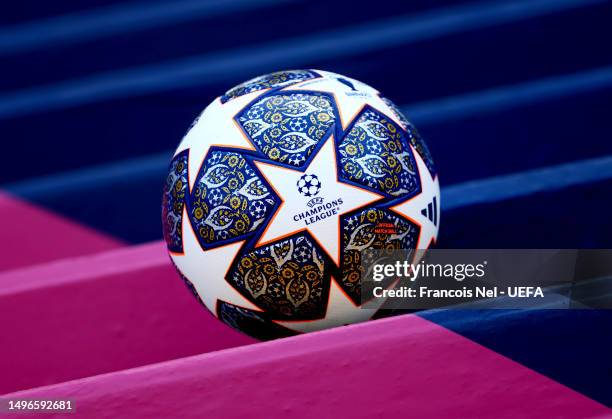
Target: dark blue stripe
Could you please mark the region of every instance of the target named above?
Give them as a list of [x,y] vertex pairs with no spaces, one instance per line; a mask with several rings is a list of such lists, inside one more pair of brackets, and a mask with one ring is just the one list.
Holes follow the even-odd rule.
[[415,15],[408,15],[340,30],[334,30],[296,39],[287,39],[259,46],[254,46],[178,60],[173,62],[117,71],[76,80],[9,93],[0,96],[0,118],[8,118],[26,114],[155,92],[160,92],[197,85],[209,85],[227,80],[229,74],[239,78],[272,68],[299,67],[315,60],[336,59],[353,55],[440,37],[462,32],[526,19],[533,17],[601,2],[601,0],[549,0],[523,1],[461,6]]
[[217,17],[236,12],[247,12],[261,7],[277,5],[294,0],[209,0],[205,2],[198,0],[182,0],[170,2],[122,3],[105,8],[53,17],[43,20],[0,28],[0,54],[21,53],[36,49],[52,47],[59,43],[78,43],[124,33],[142,30],[196,19]]
[[467,182],[450,186],[443,189],[442,200],[444,210],[466,207],[477,204],[502,201],[503,200],[566,188],[572,186],[598,182],[603,180],[612,179],[612,155],[603,157],[522,172]]
[[504,86],[477,92],[438,99],[406,106],[402,110],[409,119],[417,121],[419,125],[426,124],[444,123],[450,120],[464,118],[474,115],[483,115],[503,111],[514,107],[543,102],[578,94],[612,87],[612,67],[605,67],[572,74],[555,76],[509,86]]

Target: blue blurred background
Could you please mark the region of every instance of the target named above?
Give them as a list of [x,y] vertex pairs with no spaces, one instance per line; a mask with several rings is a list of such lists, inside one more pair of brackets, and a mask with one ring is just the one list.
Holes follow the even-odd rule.
[[[166,168],[174,149],[192,120],[211,100],[234,85],[254,76],[282,69],[315,68],[341,73],[373,85],[400,106],[428,142],[440,174],[443,211],[439,247],[484,247],[612,248],[612,126],[610,114],[612,107],[612,2],[591,0],[536,0],[475,2],[471,0],[382,0],[377,2],[313,0],[191,0],[138,2],[114,0],[46,2],[27,0],[5,4],[0,19],[0,138],[2,142],[2,189],[132,243],[161,239],[160,198]],[[612,404],[612,365],[609,360],[611,317],[606,311],[585,313],[464,315],[430,314],[431,318],[607,404]]]
[[[430,145],[442,179],[443,212],[440,247],[611,247],[612,218],[608,211],[612,188],[612,127],[609,116],[612,103],[612,56],[609,45],[612,34],[612,3],[603,1],[549,0],[473,2],[463,1],[383,1],[377,2],[276,0],[188,0],[139,3],[119,1],[90,0],[78,2],[15,2],[7,4],[1,18],[0,136],[3,146],[2,182],[7,190],[133,243],[160,238],[160,192],[167,161],[192,119],[213,99],[233,85],[258,74],[289,68],[318,68],[338,72],[369,83],[400,104]],[[553,166],[552,172],[528,173]],[[494,177],[502,184],[481,183]],[[498,177],[518,173],[516,180]],[[565,170],[554,166],[571,163]]]

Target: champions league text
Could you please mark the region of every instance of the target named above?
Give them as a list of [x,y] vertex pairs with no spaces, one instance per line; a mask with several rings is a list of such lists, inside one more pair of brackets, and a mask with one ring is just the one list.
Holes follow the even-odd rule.
[[[303,220],[306,226],[313,224],[326,218],[331,217],[337,215],[340,207],[343,203],[342,197],[338,199],[325,203],[316,206],[310,210],[297,214],[293,216],[294,221],[298,222]],[[311,201],[315,201],[314,199]]]

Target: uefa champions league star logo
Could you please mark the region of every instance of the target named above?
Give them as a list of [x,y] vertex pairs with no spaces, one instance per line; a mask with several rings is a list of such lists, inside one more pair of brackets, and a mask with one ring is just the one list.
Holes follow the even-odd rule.
[[298,192],[306,197],[312,197],[318,194],[321,188],[321,183],[316,175],[305,174],[301,176],[297,182]]

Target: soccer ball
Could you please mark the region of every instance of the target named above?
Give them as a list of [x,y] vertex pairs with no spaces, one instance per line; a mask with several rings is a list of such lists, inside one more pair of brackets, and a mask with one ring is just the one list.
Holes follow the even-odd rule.
[[375,314],[376,308],[361,309],[361,255],[367,249],[426,249],[436,240],[439,223],[439,185],[430,152],[415,129],[392,102],[368,85],[344,76],[319,70],[290,70],[260,76],[234,87],[213,101],[192,124],[179,146],[171,162],[163,193],[162,214],[163,230],[171,258],[185,282],[202,304],[223,322],[259,339],[269,339],[368,320]]

